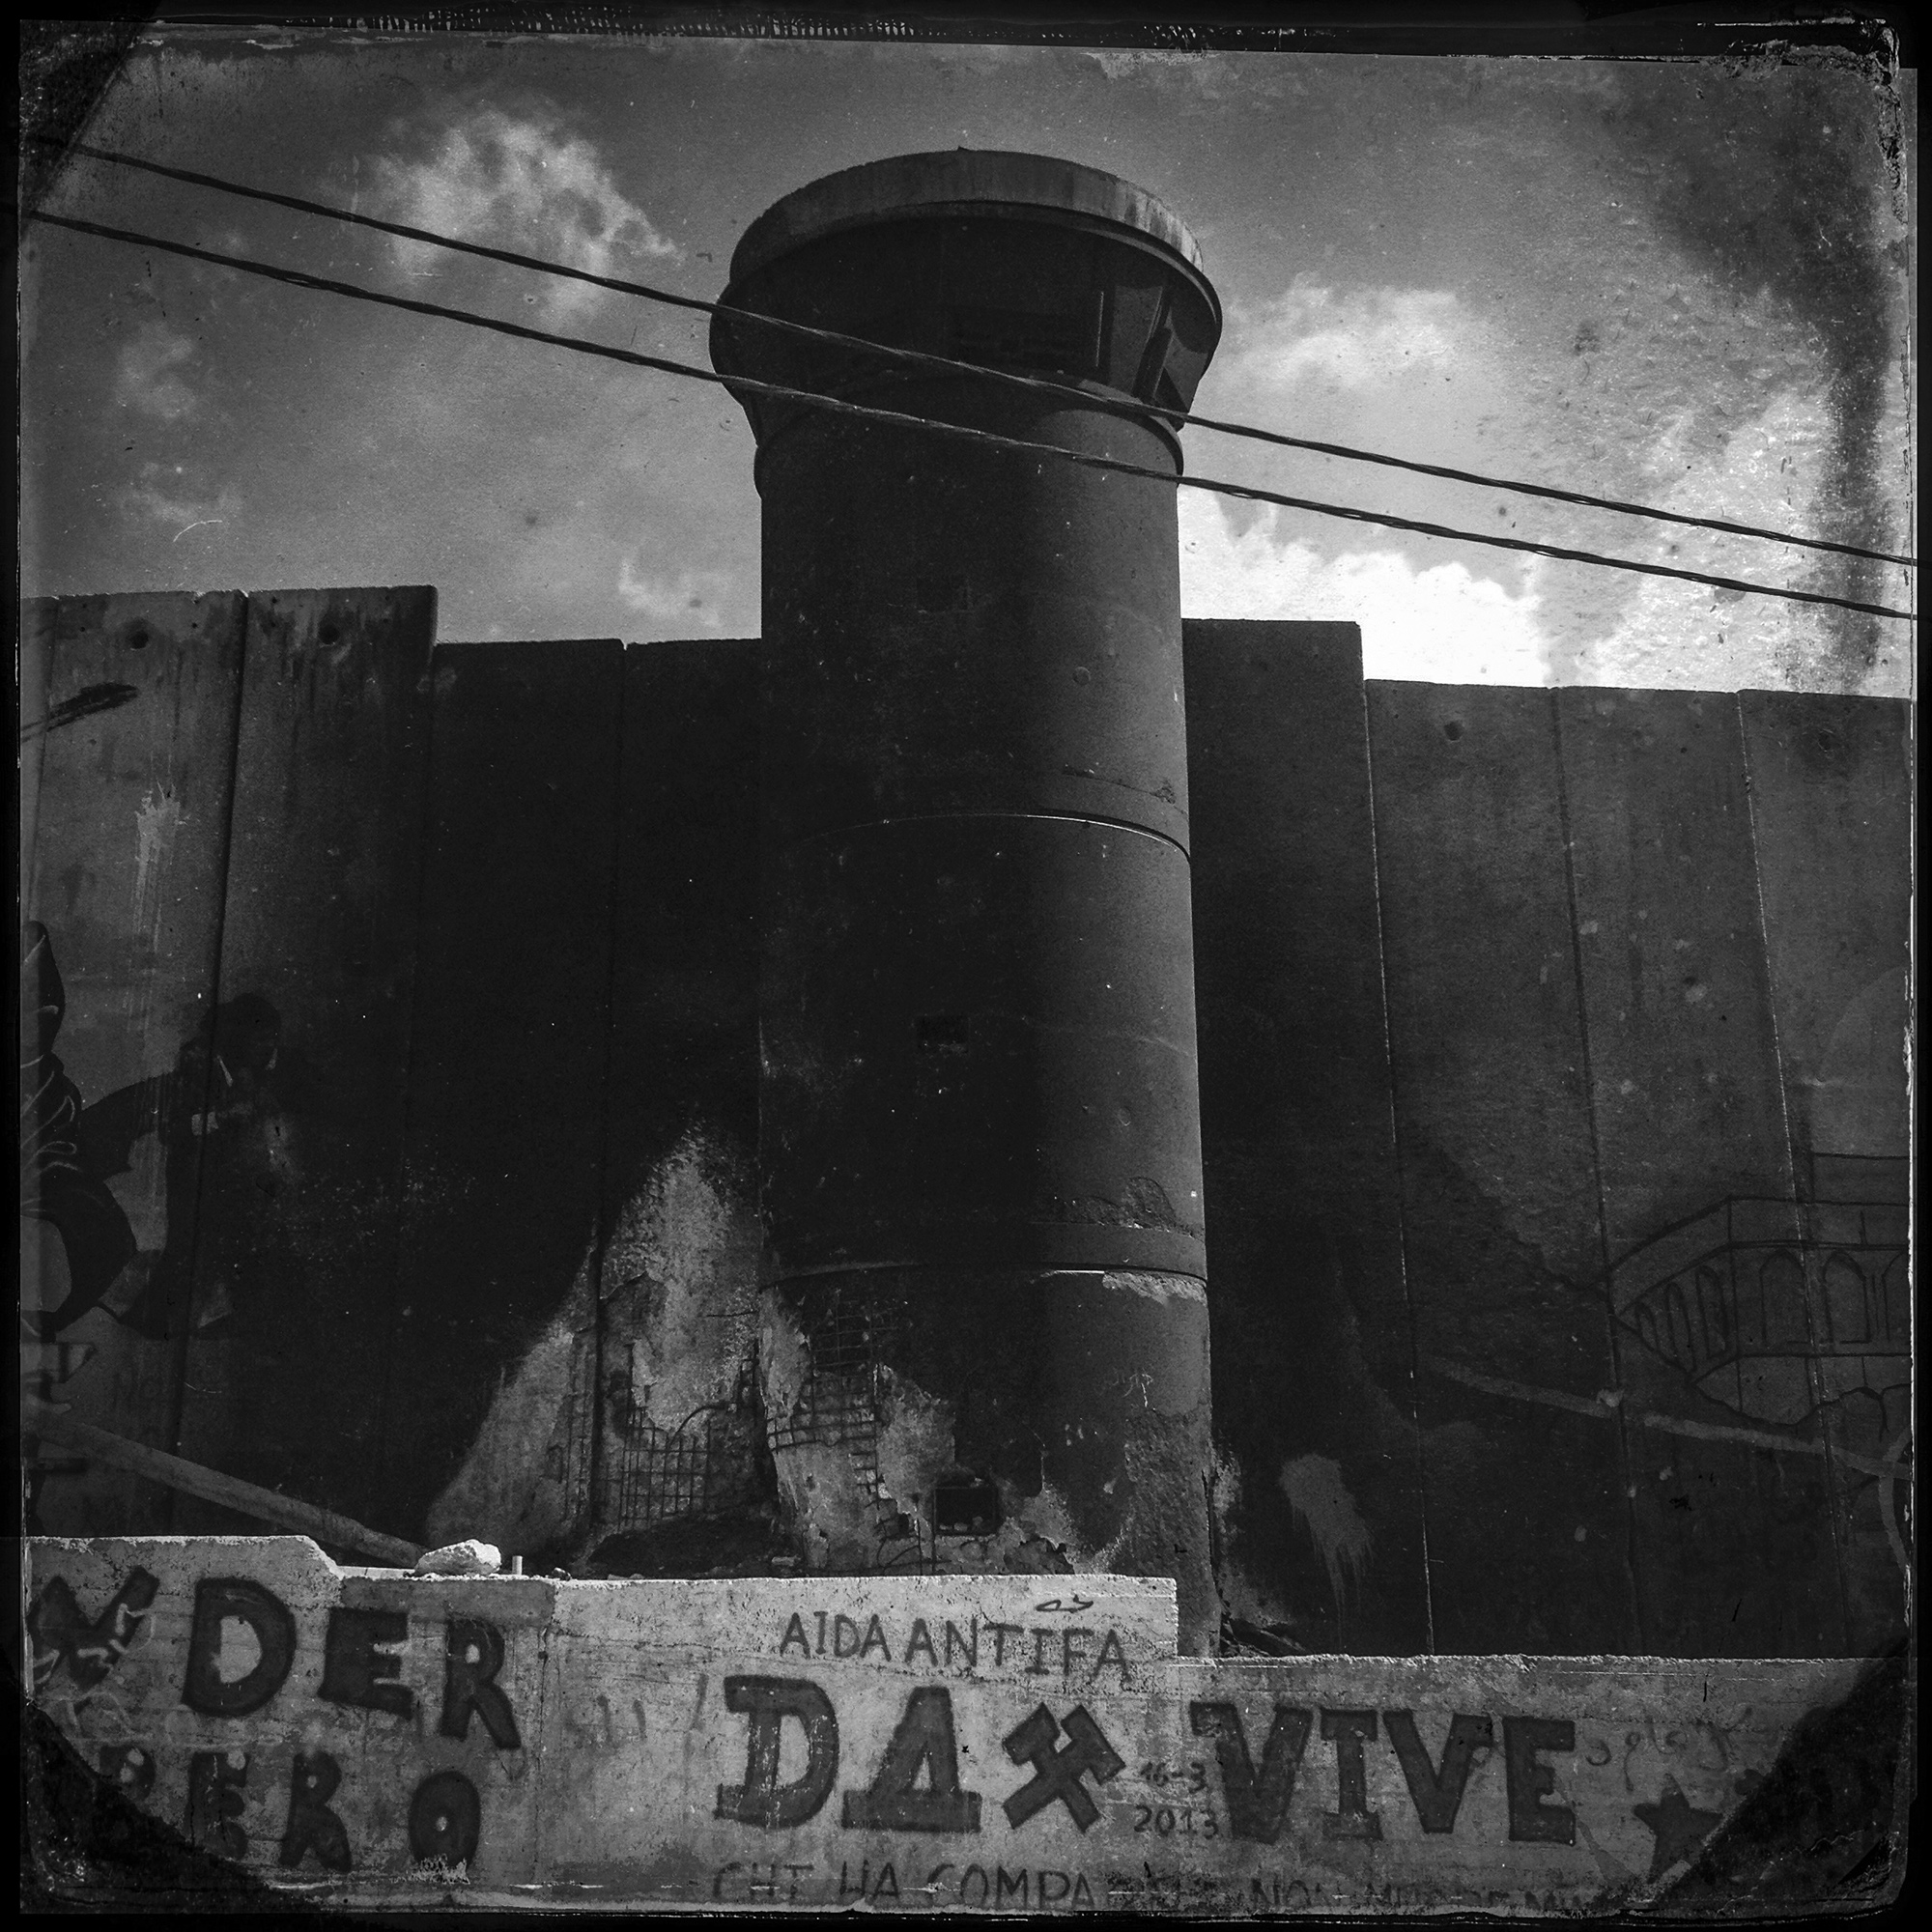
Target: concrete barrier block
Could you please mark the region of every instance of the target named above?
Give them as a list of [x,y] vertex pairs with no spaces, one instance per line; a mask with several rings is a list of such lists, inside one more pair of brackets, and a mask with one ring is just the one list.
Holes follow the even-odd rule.
[[[665,1903],[950,1905],[994,1902],[1000,1865],[1065,1876],[1070,1902],[1084,1836],[1113,1803],[1109,1787],[1139,1750],[1176,1665],[1176,1597],[1168,1579],[1092,1577],[843,1577],[568,1585],[559,1597],[547,1696],[558,1747],[570,1759],[571,1804],[547,1805],[542,1880],[551,1887]],[[1025,1798],[1044,1758],[1060,1766],[1059,1782]],[[1069,1750],[1091,1767],[1083,1777],[1066,1771]]]
[[31,1545],[27,1631],[36,1698],[93,1767],[190,1842],[293,1884],[354,1894],[456,1871],[478,1887],[527,1882],[535,1864],[542,1637],[551,1621],[554,1584],[532,1578],[418,1578],[400,1571],[339,1569],[305,1538],[198,1538],[41,1542]]
[[[1662,1909],[1696,1889],[1700,1909],[1736,1910],[1742,1882],[1803,1866],[1820,1831],[1854,1862],[1889,1837],[1902,1699],[1861,1660],[1324,1656],[1215,1662],[1179,1657],[1173,1582],[1105,1576],[905,1577],[586,1581],[336,1568],[305,1538],[31,1542],[26,1627],[35,1701],[103,1781],[174,1832],[272,1885],[368,1910],[425,1903],[1137,1913],[1196,1916],[1470,1909],[1548,1916]],[[1858,1799],[1842,1815],[1813,1816],[1820,1780]]]
[[[1182,1714],[1145,1799],[1157,1806],[1145,1889],[1121,1902],[1248,1911],[1459,1908],[1562,1914],[1651,1903],[1769,1774],[1792,1727],[1811,1710],[1844,1697],[1862,1667],[1857,1660],[1550,1659],[1499,1656],[1394,1659],[1325,1657],[1230,1662],[1179,1661]],[[1222,1826],[1221,1850],[1206,1861],[1184,1840],[1210,1815]]]

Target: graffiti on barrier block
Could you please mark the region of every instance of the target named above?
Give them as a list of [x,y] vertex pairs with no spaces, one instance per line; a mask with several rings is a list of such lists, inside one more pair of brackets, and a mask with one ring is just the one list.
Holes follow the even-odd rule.
[[1191,1914],[1464,1907],[1534,1912],[1641,1906],[1686,1870],[1766,1776],[1794,1726],[1851,1691],[1857,1662],[1306,1658],[1219,1662],[1177,1656],[1173,1584],[1141,1578],[1010,1577],[823,1578],[805,1600],[795,1579],[578,1581],[518,1577],[442,1577],[334,1566],[304,1539],[34,1542],[27,1629],[35,1699],[104,1781],[185,1839],[270,1880],[366,1903],[442,1884],[475,1903],[515,1892],[664,1907],[693,1904]]

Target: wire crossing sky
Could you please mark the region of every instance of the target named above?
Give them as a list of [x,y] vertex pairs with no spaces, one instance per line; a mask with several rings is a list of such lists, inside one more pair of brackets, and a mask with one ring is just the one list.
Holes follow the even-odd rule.
[[1759,595],[1909,620],[1914,612],[1813,592],[1548,546],[1530,540],[1428,525],[1208,478],[1172,474],[1142,466],[827,396],[742,375],[729,377],[668,358],[639,354],[314,275],[307,271],[266,264],[71,217],[45,214],[34,218],[70,231],[157,250],[323,294],[369,301],[528,341],[746,392],[798,402],[819,410],[1100,469],[1284,507],[1564,560],[1700,583],[1740,594]]
[[[280,195],[195,171],[175,168],[77,142],[67,152],[175,180],[492,260],[497,262],[707,314],[728,312],[765,329],[837,346],[861,349],[900,365],[963,374],[1023,389],[1075,396],[1091,404],[1096,399],[1070,383],[961,362],[930,354],[888,346],[834,330],[677,294],[643,283],[597,274],[570,266],[298,197]],[[1300,439],[1248,424],[1233,423],[1188,412],[1159,411],[1123,400],[1116,406],[1122,414],[1194,427],[1500,490],[1791,545],[1916,567],[1916,559],[1857,545],[1620,501],[1592,495]],[[1880,608],[1824,596],[1801,599],[1894,615]],[[77,232],[111,234],[107,228],[65,221]],[[1711,581],[1690,573],[1666,573],[1696,581]]]
[[[1150,53],[1051,48],[682,40],[489,43],[458,35],[348,44],[226,28],[151,32],[84,135],[87,144],[664,292],[693,312],[82,159],[68,164],[46,201],[49,212],[705,368],[703,319],[747,223],[805,180],[887,154],[960,145],[1055,153],[1119,173],[1159,194],[1197,234],[1229,320],[1199,415],[1270,430],[1290,443],[1188,440],[1191,460],[1252,499],[1181,493],[1182,605],[1188,615],[1353,619],[1372,677],[1907,692],[1911,627],[1873,613],[1913,605],[1912,575],[1874,556],[1780,550],[1737,532],[1630,518],[1614,502],[1906,557],[1913,550],[1903,175],[1914,164],[1910,85],[1848,66]],[[446,637],[746,636],[758,629],[757,513],[749,426],[722,391],[270,283],[225,268],[35,227],[23,245],[23,576],[26,592],[310,583],[435,582]],[[1729,583],[1626,573],[1426,533],[1462,530]],[[1534,479],[1558,495],[1537,501],[1475,477]],[[1396,457],[1428,472],[1345,460],[1329,449]],[[1772,580],[1820,605],[1742,594]],[[1350,505],[1396,529],[1292,505]]]

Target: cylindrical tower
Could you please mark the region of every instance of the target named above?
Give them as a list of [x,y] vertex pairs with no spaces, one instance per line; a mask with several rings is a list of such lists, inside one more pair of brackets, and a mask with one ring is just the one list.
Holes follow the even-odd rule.
[[[763,520],[763,942],[760,1164],[769,1300],[763,1372],[781,1482],[808,1566],[830,1569],[1102,1569],[1178,1577],[1186,1647],[1206,1648],[1218,1621],[1208,1549],[1208,1315],[1195,1036],[1176,494],[1171,485],[739,392],[755,433]],[[750,227],[735,253],[724,305],[1076,385],[1093,403],[905,366],[718,315],[711,349],[719,370],[1172,472],[1181,460],[1170,427],[1105,409],[1105,398],[1185,410],[1218,339],[1220,309],[1192,240],[1167,209],[1118,178],[1043,156],[960,150],[851,168],[787,195]]]

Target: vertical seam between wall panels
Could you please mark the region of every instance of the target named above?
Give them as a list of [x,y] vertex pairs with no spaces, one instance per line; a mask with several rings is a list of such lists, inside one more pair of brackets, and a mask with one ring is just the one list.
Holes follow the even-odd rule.
[[[586,1275],[590,1292],[589,1395],[582,1410],[589,1438],[586,1454],[582,1535],[593,1540],[599,1525],[599,1486],[604,1451],[603,1355],[606,1324],[603,1269],[612,1225],[610,1192],[612,1092],[616,1028],[615,998],[626,811],[625,774],[631,650],[646,648],[619,640],[616,653],[617,696],[611,790],[603,1054],[599,1102],[601,1127],[596,1157],[595,1211]],[[576,1533],[569,1520],[571,1445],[566,1443],[565,1534],[574,1540]],[[566,1397],[566,1414],[575,1412],[572,1398]]]
[[380,1475],[385,1480],[392,1466],[389,1429],[394,1382],[399,1373],[398,1330],[402,1276],[408,1258],[405,1242],[411,1188],[412,1094],[417,1061],[417,992],[421,981],[425,911],[435,834],[437,722],[440,707],[437,674],[439,654],[445,647],[435,636],[437,605],[432,592],[430,645],[423,675],[429,687],[423,707],[424,736],[417,820],[418,859],[412,925],[407,1015],[405,1019],[397,1177],[398,1184],[384,1348],[386,1369],[382,1380],[376,1437]]
[[[1562,845],[1569,932],[1577,1001],[1584,1108],[1593,1179],[1605,1332],[1614,1387],[1623,1392],[1624,1378],[1613,1300],[1614,1286],[1610,1261],[1602,1153],[1597,1122],[1596,1082],[1590,1041],[1588,997],[1583,968],[1559,687],[1551,687],[1547,695],[1555,758],[1560,837]],[[1625,1564],[1636,1650],[1647,1650],[1643,1595],[1638,1580],[1638,1544],[1635,1500],[1637,1486],[1630,1425],[1620,1401],[1613,1416],[1618,1437],[1626,1522]]]
[[551,1647],[556,1636],[556,1589],[547,1578],[543,1587],[548,1600],[542,1623],[536,1634],[537,1657],[535,1709],[531,1731],[540,1746],[526,1757],[526,1774],[530,1779],[530,1881],[541,1886],[544,1877],[543,1826],[544,1769],[551,1753],[540,1747],[546,1736]]
[[[1906,1441],[1910,1444],[1917,1416],[1917,1353],[1912,1261],[1917,1254],[1916,1238],[1918,1228],[1918,1197],[1909,1178],[1917,1170],[1918,1118],[1913,1102],[1917,1051],[1916,1020],[1918,1005],[1913,968],[1918,956],[1917,936],[1920,896],[1918,887],[1918,826],[1915,810],[1918,767],[1911,748],[1916,739],[1916,704],[1907,699],[1901,710],[1907,781],[1907,842],[1908,871],[1906,940],[1907,1009],[1903,1047],[1906,1089],[1907,1207],[1907,1264],[1905,1303],[1908,1322],[1908,1375],[1912,1378]],[[1905,1565],[1904,1622],[1913,1630],[1917,1577],[1909,1559]],[[1895,1493],[1887,1500],[1896,1509]]]
[[[214,1075],[213,1032],[221,1001],[234,828],[241,784],[240,755],[244,717],[253,608],[246,592],[231,592],[239,603],[228,752],[228,793],[218,847],[217,898],[211,962],[208,1019],[211,1049],[199,1110],[205,1117]],[[171,1339],[173,1357],[169,1367],[173,1382],[166,1429],[168,1453],[179,1455],[185,1417],[189,1345],[193,1330],[193,1312],[203,1242],[209,1136],[195,1136],[193,1208],[180,1317],[181,1334]],[[179,1512],[180,1492],[169,1492],[166,1520],[171,1532]]]
[[[1750,878],[1763,965],[1766,1008],[1773,1038],[1775,1075],[1788,1168],[1792,1207],[1805,1281],[1804,1313],[1810,1351],[1806,1362],[1807,1381],[1817,1418],[1828,1485],[1827,1518],[1832,1540],[1844,1647],[1850,1653],[1852,1631],[1848,1570],[1839,1519],[1841,1485],[1832,1432],[1824,1413],[1825,1396],[1819,1358],[1811,1254],[1799,1186],[1800,1157],[1787,1093],[1786,1068],[1777,1011],[1776,987],[1764,903],[1748,737],[1740,692],[1732,696],[1744,787]],[[1821,1273],[1817,1293],[1823,1293]]]
[[1379,872],[1379,844],[1375,801],[1373,736],[1367,700],[1367,680],[1360,681],[1360,703],[1368,793],[1371,850],[1371,877],[1376,912],[1376,956],[1382,1006],[1388,1119],[1397,1185],[1398,1248],[1409,1342],[1409,1406],[1417,1477],[1417,1505],[1421,1531],[1426,1637],[1429,1655],[1436,1654],[1433,1601],[1433,1571],[1429,1532],[1428,1486],[1419,1411],[1419,1339],[1408,1271],[1406,1186],[1402,1138],[1396,1105],[1394,1055]]
[[[1905,1304],[1908,1323],[1908,1374],[1911,1378],[1906,1435],[1893,1456],[1912,1443],[1917,1421],[1917,1327],[1912,1266],[1919,1222],[1917,1189],[1910,1184],[1910,1175],[1917,1171],[1918,1116],[1912,1103],[1917,1052],[1915,966],[1920,895],[1918,886],[1918,826],[1915,810],[1918,769],[1911,747],[1916,739],[1916,701],[1908,700],[1901,706],[1907,781],[1907,829],[1908,883],[1906,936],[1908,1004],[1904,1047],[1906,1085],[1907,1209],[1907,1262]],[[1907,1548],[1904,1567],[1903,1621],[1908,1631],[1916,1631],[1917,1576]],[[1885,1498],[1895,1521],[1896,1492]],[[1895,1816],[1906,1816],[1904,1804],[1895,1808]]]
[[[30,910],[39,851],[40,797],[44,773],[45,719],[50,706],[58,648],[58,606],[46,601],[45,648],[42,668],[42,728],[33,736],[33,840],[26,838],[27,753],[25,740],[16,753],[17,793],[21,801],[20,819],[16,830],[20,854],[16,904],[16,950],[24,935],[24,928]],[[20,1435],[23,1513],[30,1500],[38,1507],[38,1493],[27,1480],[24,1465],[30,1447],[37,1452],[43,1439],[23,1425]],[[24,998],[15,998],[13,1020],[16,1044],[15,1072],[26,1068]],[[21,627],[16,647],[16,696],[24,696],[29,606],[23,606]],[[44,1372],[31,1382],[32,1392],[43,1401],[51,1401],[54,1385]],[[24,980],[17,990],[24,994]],[[38,1240],[35,1259],[39,1265]],[[24,1098],[16,1087],[16,1098]]]
[[[22,927],[30,913],[39,841],[39,802],[44,764],[47,715],[53,684],[58,639],[57,605],[54,600],[36,600],[47,611],[43,627],[46,645],[42,666],[42,717],[39,730],[21,738],[16,753],[16,792],[20,802],[17,832],[19,862],[16,896],[16,920]],[[32,615],[35,603],[24,603],[15,649],[16,699],[24,701],[29,628],[37,621]],[[32,795],[34,837],[28,839],[28,762],[33,766]],[[24,1048],[24,1013],[16,1008],[14,1021],[16,1041]],[[16,1067],[24,1063],[24,1051],[15,1061]],[[28,722],[21,718],[23,734]]]

